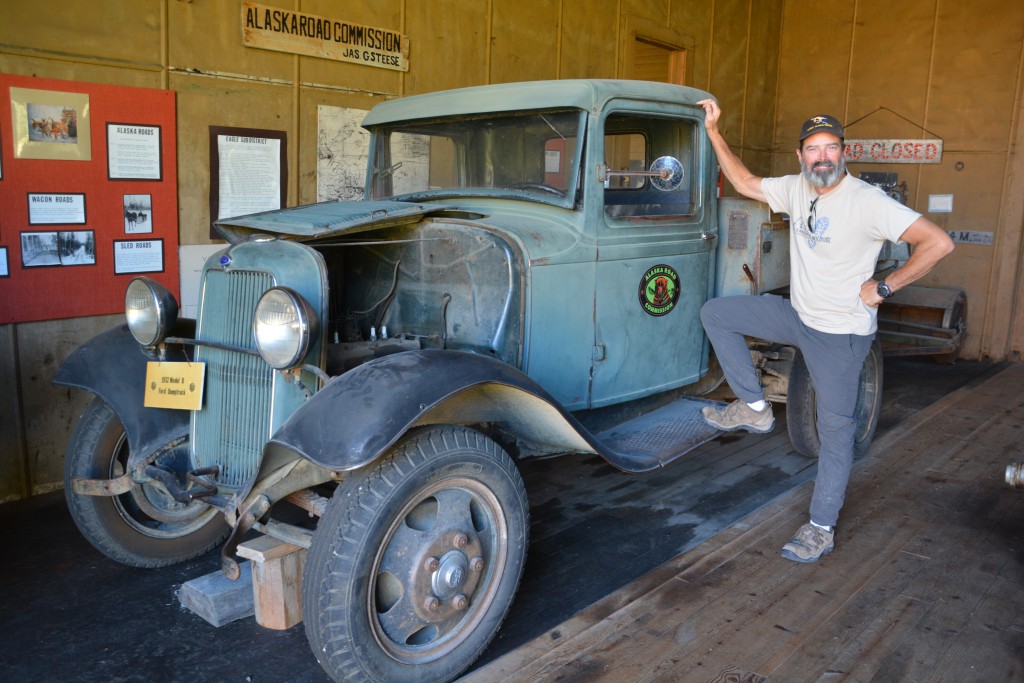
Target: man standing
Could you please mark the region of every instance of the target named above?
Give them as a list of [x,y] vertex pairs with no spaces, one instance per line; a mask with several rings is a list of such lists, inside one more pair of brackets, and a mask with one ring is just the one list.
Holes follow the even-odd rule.
[[[784,557],[799,562],[814,562],[834,548],[834,532],[852,466],[859,375],[875,336],[877,307],[886,298],[924,275],[953,250],[953,242],[941,228],[878,189],[846,173],[843,126],[829,115],[813,116],[801,126],[797,151],[802,174],[775,178],[755,177],[731,150],[717,127],[722,112],[716,100],[698,102],[706,111],[706,129],[723,173],[741,195],[770,204],[771,210],[790,215],[791,299],[775,296],[737,296],[712,299],[702,308],[701,318],[729,384],[738,400],[722,409],[703,408],[704,420],[721,430],[771,431],[775,421],[757,376],[744,335],[794,346],[801,350],[816,392],[818,432],[821,444],[818,467],[810,509],[810,519],[781,550]],[[905,264],[880,282],[872,278],[880,249],[886,240],[908,242],[914,251]]]

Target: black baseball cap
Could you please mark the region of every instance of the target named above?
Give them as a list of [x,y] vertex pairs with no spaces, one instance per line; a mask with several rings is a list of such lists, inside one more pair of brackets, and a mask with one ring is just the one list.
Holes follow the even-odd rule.
[[845,137],[842,124],[835,118],[826,114],[810,117],[802,126],[799,139],[801,142],[808,137],[816,133],[825,132],[831,133],[842,139]]

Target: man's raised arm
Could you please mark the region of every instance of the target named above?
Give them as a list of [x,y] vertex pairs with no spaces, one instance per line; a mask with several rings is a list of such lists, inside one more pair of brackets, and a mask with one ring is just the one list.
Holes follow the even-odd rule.
[[730,148],[718,128],[718,123],[721,113],[718,103],[713,99],[706,99],[696,103],[706,111],[705,126],[712,146],[715,151],[721,168],[725,176],[741,195],[764,202],[765,198],[761,189],[762,178],[753,174]]

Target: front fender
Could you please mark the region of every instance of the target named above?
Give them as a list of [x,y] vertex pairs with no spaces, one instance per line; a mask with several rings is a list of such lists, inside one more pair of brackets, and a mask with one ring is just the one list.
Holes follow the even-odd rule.
[[[125,323],[99,334],[77,348],[70,354],[57,371],[54,383],[86,390],[98,396],[108,404],[118,417],[125,429],[133,462],[152,453],[165,444],[188,434],[190,413],[186,411],[143,407],[147,362],[152,360],[130,333]],[[166,355],[168,361],[189,361],[181,347],[168,347]],[[189,337],[194,336],[194,321],[181,319],[175,331]]]
[[501,423],[509,432],[552,453],[563,452],[601,453],[601,448],[592,435],[543,388],[511,366],[490,357],[461,351],[423,350],[393,354],[371,361],[333,379],[285,422],[270,440],[325,468],[337,471],[355,470],[375,460],[412,427],[428,424],[472,424],[484,422]]

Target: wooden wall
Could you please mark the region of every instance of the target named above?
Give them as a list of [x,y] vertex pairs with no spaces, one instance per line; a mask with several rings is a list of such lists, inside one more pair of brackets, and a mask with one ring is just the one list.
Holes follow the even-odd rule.
[[[896,172],[908,183],[910,204],[944,229],[993,233],[993,245],[961,244],[920,284],[964,288],[968,298],[967,337],[963,357],[1020,358],[1024,343],[1024,292],[1020,281],[1024,203],[1024,172],[1021,141],[1024,31],[1024,3],[984,0],[966,3],[955,0],[821,0],[812,4],[798,0],[786,0],[783,7],[772,173],[795,173],[799,168],[794,151],[800,122],[823,110],[850,124],[846,137],[864,139],[941,138],[945,147],[941,165],[889,164],[850,164],[850,171]],[[931,194],[953,194],[953,213],[926,213]]]
[[[262,0],[261,4],[398,31],[410,37],[408,73],[244,47],[241,38],[241,1],[232,0],[62,0],[59,11],[42,11],[31,3],[5,3],[0,28],[0,72],[88,82],[171,89],[176,92],[180,243],[184,245],[209,243],[209,168],[208,125],[284,130],[288,134],[289,205],[316,201],[317,105],[368,109],[384,99],[456,87],[523,80],[625,76],[630,73],[633,43],[637,36],[689,50],[687,67],[694,86],[736,95],[752,113],[731,112],[752,149],[769,149],[773,96],[782,0],[356,0]],[[51,385],[56,368],[71,349],[97,332],[118,322],[119,316],[0,326],[0,381],[13,391],[0,393],[0,503],[61,487],[64,445],[89,396]],[[757,160],[767,172],[769,157]]]

